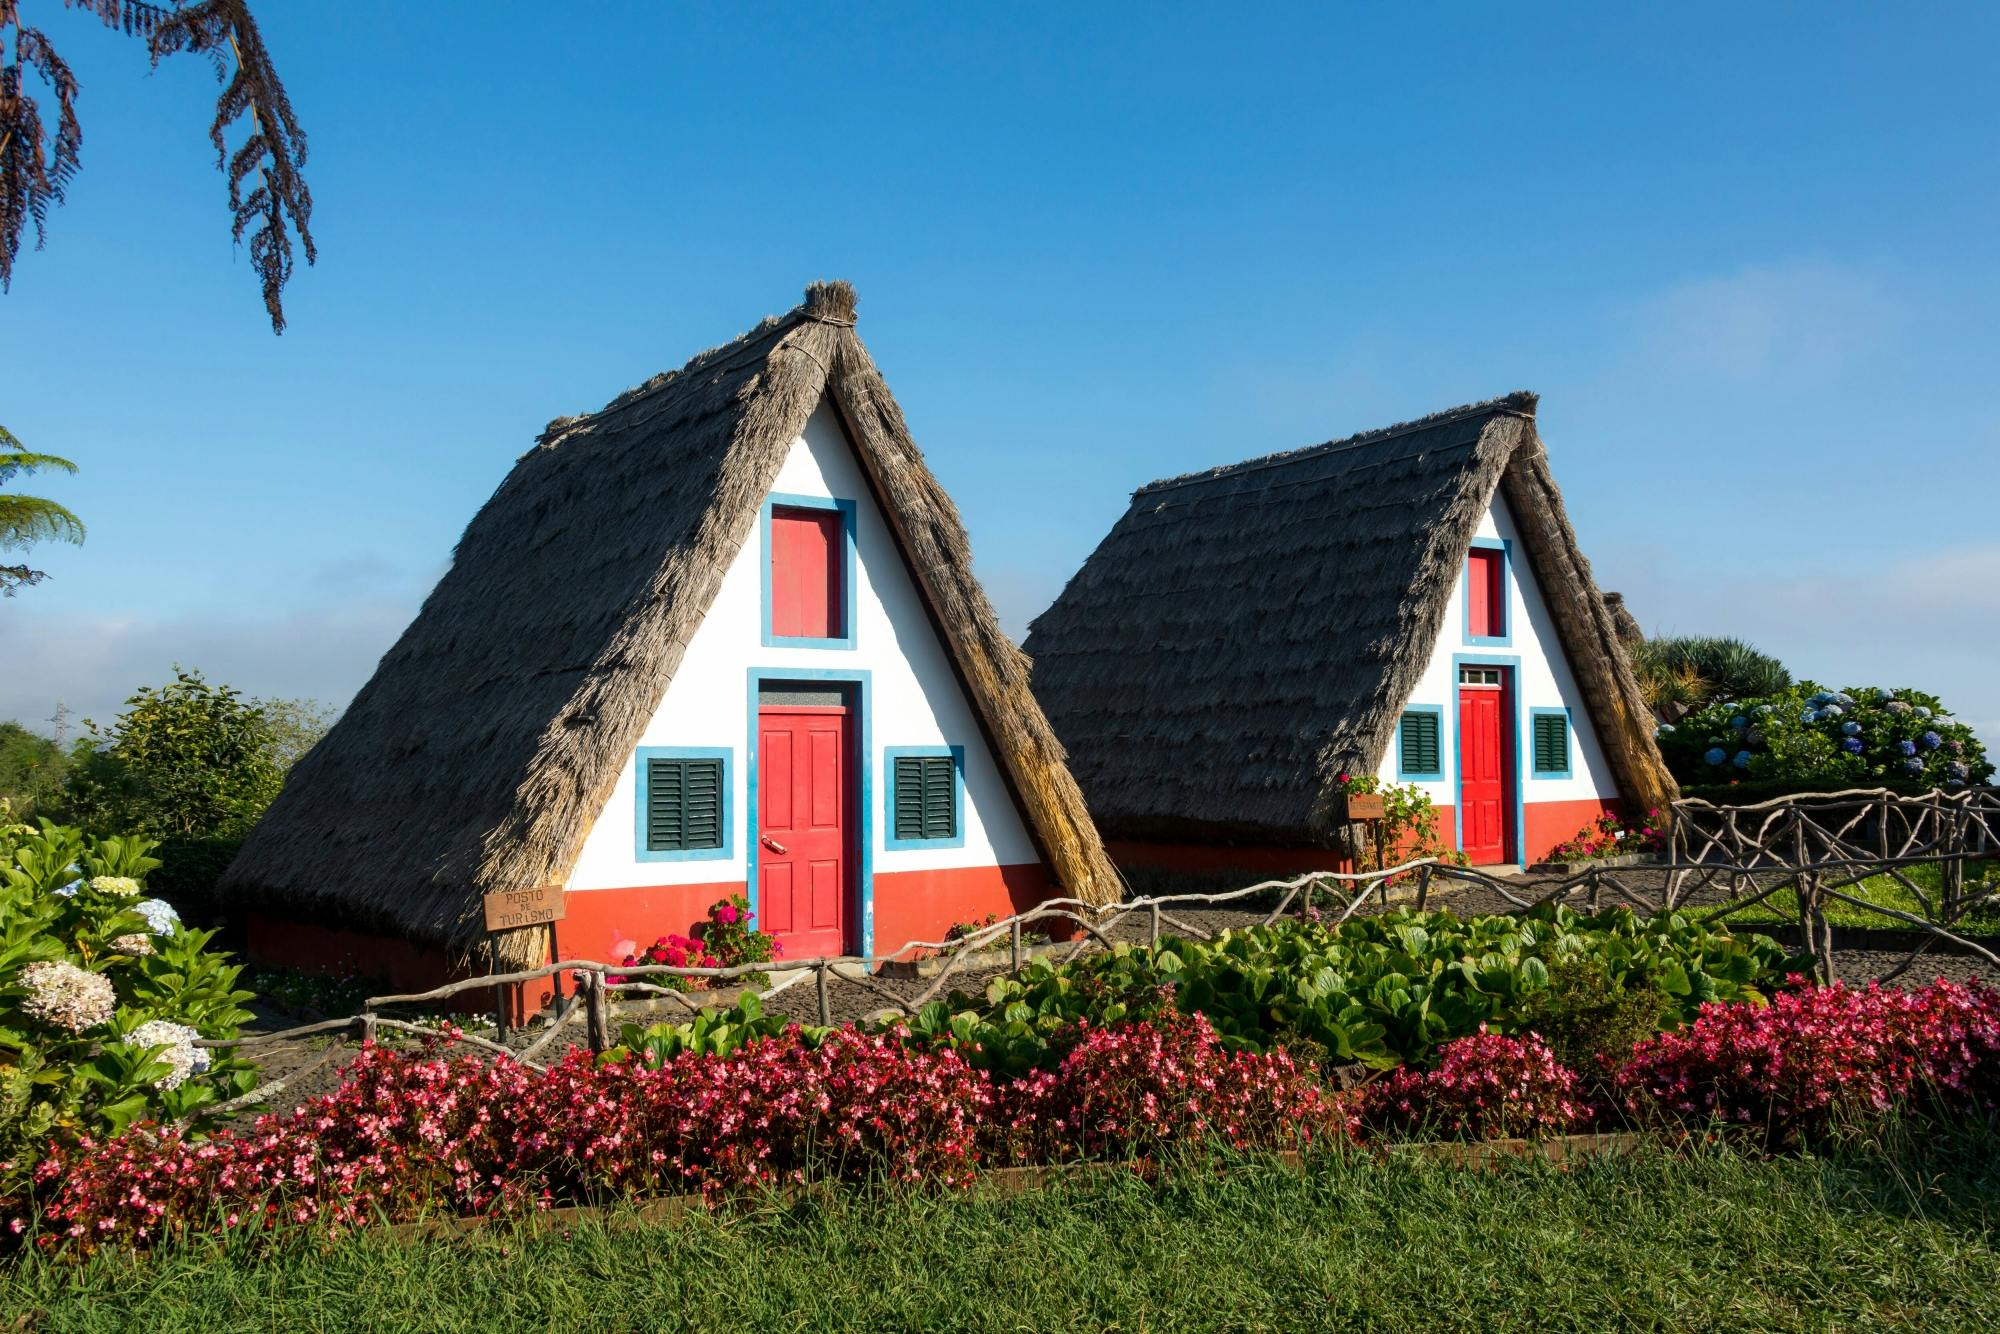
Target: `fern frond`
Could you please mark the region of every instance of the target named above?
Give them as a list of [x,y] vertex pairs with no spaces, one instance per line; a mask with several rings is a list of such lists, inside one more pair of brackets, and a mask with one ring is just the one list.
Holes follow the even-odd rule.
[[[316,262],[317,250],[310,231],[311,196],[301,173],[307,157],[307,141],[244,0],[199,0],[156,20],[149,39],[155,65],[166,55],[183,50],[233,60],[233,76],[225,63],[217,66],[225,81],[209,131],[218,166],[228,185],[233,237],[240,243],[248,232],[251,264],[258,275],[274,332],[283,332],[282,292],[294,269],[293,230],[309,264]],[[228,131],[246,115],[251,119],[250,133],[232,154],[227,144]],[[254,172],[256,184],[245,190]]]
[[0,549],[17,549],[42,541],[60,541],[81,545],[86,535],[85,526],[77,516],[60,503],[42,498],[16,495],[0,495]]

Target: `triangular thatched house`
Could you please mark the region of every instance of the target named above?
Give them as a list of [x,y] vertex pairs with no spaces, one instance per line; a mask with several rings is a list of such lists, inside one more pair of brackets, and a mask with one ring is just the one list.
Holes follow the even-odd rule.
[[[929,470],[854,327],[854,292],[841,283],[813,286],[802,306],[619,397],[597,413],[554,421],[465,530],[449,570],[331,733],[301,763],[224,878],[225,901],[245,914],[253,955],[417,979],[484,953],[483,894],[554,885],[566,890],[557,941],[564,956],[614,960],[627,943],[688,930],[723,895],[746,891],[759,928],[779,937],[789,956],[882,952],[1061,892],[1096,902],[1117,897],[1116,877],[1029,685],[1026,660],[1002,632],[976,579],[960,516]],[[546,928],[500,934],[499,961],[527,965],[547,958]]]
[[1128,864],[1275,870],[1326,868],[1342,830],[1342,772],[1419,785],[1440,807],[1439,834],[1478,863],[1531,862],[1607,808],[1663,806],[1673,791],[1615,624],[1568,522],[1535,425],[1536,397],[1520,393],[1331,443],[1153,483],[1134,493],[1128,509],[1028,636],[1036,691],[1115,857]]

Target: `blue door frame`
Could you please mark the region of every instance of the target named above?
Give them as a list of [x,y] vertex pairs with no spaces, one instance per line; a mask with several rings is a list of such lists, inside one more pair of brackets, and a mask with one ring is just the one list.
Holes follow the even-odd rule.
[[1454,848],[1463,849],[1463,774],[1458,745],[1461,710],[1460,668],[1465,665],[1498,666],[1509,669],[1509,691],[1513,705],[1508,711],[1509,736],[1508,741],[1514,836],[1511,848],[1518,862],[1525,854],[1525,797],[1521,759],[1521,745],[1524,734],[1524,691],[1521,680],[1519,655],[1466,653],[1452,655],[1452,708],[1454,819]]

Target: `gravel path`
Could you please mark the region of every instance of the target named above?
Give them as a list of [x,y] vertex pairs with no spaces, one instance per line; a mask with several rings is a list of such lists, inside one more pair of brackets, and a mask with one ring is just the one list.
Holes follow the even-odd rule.
[[[1934,951],[1917,957],[1895,981],[1912,987],[1941,977],[2000,985],[2000,970],[1982,959],[1961,953]],[[308,1038],[253,1050],[266,1081],[305,1069],[327,1053],[334,1039]],[[829,1011],[835,1024],[865,1019],[892,1008],[885,996],[850,979],[834,978],[828,984]],[[1485,885],[1447,884],[1433,889],[1428,905],[1466,916],[1519,910]],[[296,1079],[271,1100],[271,1111],[283,1111],[338,1087],[342,1069],[358,1048],[349,1040],[342,1054],[326,1065]],[[1209,933],[1260,924],[1276,903],[1259,908],[1194,908],[1168,913],[1179,921]],[[943,991],[976,992],[1007,970],[1010,955],[1003,944],[954,968]],[[1857,949],[1836,952],[1836,966],[1843,979],[1860,983],[1883,975],[1906,962],[1907,952]],[[765,1002],[767,1012],[809,1023],[820,1022],[817,989],[808,976]],[[615,1006],[612,1021],[684,1021],[688,1009],[673,1000]],[[935,985],[935,977],[881,975],[871,979],[873,988],[912,1002]],[[1633,891],[1657,898],[1664,885],[1664,871],[1638,866],[1615,872]],[[1142,942],[1149,934],[1148,914],[1132,913],[1108,933],[1115,939]],[[250,1032],[272,1032],[320,1017],[297,1017],[262,1008]],[[1513,877],[1508,888],[1519,897],[1533,900],[1559,880],[1560,876]],[[547,1031],[541,1021],[510,1034],[509,1045],[519,1051]],[[568,1020],[570,1038],[583,1041],[583,1020],[579,1013]],[[1356,915],[1373,915],[1385,909],[1373,900]],[[1412,900],[1406,894],[1391,902],[1389,907],[1407,907]],[[1716,894],[1703,894],[1697,901],[1714,901]],[[1617,900],[1607,891],[1606,904]]]

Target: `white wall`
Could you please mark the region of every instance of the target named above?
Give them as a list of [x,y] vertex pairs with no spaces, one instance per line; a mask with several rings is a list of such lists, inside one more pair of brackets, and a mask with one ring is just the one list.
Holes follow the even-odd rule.
[[[744,881],[753,810],[748,782],[748,669],[867,670],[872,678],[868,799],[873,873],[1035,863],[1039,856],[954,674],[837,416],[823,402],[792,446],[773,490],[778,493],[856,501],[855,648],[762,647],[761,519],[731,563],[711,610],[691,638],[685,657],[638,745],[720,747],[731,750],[731,790],[725,814],[733,829],[730,859],[640,862],[636,857],[636,756],[626,754],[616,787],[587,837],[567,887],[582,890]],[[888,747],[950,744],[965,747],[963,847],[892,851],[886,848],[883,753]]]
[[[1466,582],[1463,564],[1447,608],[1445,621],[1424,672],[1406,706],[1437,706],[1443,710],[1442,744],[1443,780],[1418,783],[1438,805],[1457,806],[1458,746],[1454,654],[1519,657],[1515,673],[1516,713],[1521,731],[1517,753],[1517,777],[1523,800],[1529,803],[1615,797],[1617,789],[1559,639],[1503,496],[1497,492],[1476,533],[1479,537],[1513,542],[1508,567],[1508,624],[1512,632],[1509,646],[1469,644],[1466,635]],[[1532,775],[1530,709],[1564,707],[1569,709],[1572,734],[1570,778],[1539,778]],[[1386,782],[1398,782],[1398,745],[1393,736],[1378,773]]]

